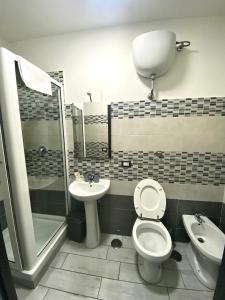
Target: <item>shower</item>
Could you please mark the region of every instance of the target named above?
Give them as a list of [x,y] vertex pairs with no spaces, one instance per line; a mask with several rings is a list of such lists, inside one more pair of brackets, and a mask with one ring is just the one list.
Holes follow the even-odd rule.
[[30,287],[34,287],[38,282],[48,262],[60,246],[66,235],[66,216],[68,212],[67,181],[67,165],[65,151],[63,116],[64,98],[63,100],[62,84],[49,75],[33,65],[4,48],[0,48],[0,155],[0,175],[2,181],[0,187],[1,194],[0,207],[1,216],[0,220],[10,265],[14,278]]

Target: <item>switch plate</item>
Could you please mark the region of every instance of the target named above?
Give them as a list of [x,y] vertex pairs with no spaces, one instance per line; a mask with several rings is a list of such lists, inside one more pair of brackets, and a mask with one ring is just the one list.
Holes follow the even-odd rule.
[[121,167],[126,168],[130,168],[132,165],[131,161],[122,161],[121,163]]

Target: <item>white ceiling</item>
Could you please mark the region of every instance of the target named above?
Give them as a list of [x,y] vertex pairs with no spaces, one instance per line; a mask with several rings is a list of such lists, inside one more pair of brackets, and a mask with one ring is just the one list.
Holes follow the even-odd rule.
[[0,36],[9,41],[13,41],[69,32],[73,31],[132,23],[174,18],[214,16],[225,15],[225,0],[0,0]]

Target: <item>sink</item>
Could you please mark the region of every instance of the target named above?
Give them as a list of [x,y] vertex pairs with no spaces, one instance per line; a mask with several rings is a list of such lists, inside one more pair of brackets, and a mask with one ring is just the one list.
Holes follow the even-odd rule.
[[97,205],[97,200],[101,198],[108,190],[110,186],[110,180],[104,179],[100,179],[98,183],[93,182],[91,183],[83,181],[73,181],[69,186],[69,191],[72,197],[80,201],[84,202],[86,219],[86,248],[95,248],[99,245],[101,237],[100,230],[98,214]]
[[92,183],[81,181],[75,181],[70,184],[69,189],[70,194],[78,200],[83,201],[92,201],[100,199],[108,190],[110,186],[110,181],[105,179],[99,179],[101,180],[97,183]]

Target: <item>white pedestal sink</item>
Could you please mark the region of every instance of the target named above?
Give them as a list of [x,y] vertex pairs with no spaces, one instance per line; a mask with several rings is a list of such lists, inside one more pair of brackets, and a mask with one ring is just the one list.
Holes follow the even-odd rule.
[[99,245],[101,236],[100,235],[100,231],[98,214],[97,205],[97,200],[101,198],[108,190],[110,186],[110,180],[100,179],[98,183],[92,182],[93,183],[82,181],[74,181],[70,184],[69,189],[70,194],[76,199],[84,202],[85,207],[86,223],[86,248],[95,248]]

